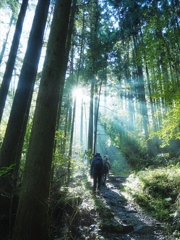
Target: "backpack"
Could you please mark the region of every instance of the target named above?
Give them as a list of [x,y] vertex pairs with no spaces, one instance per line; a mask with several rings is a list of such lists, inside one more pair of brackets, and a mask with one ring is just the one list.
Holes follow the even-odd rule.
[[104,159],[103,160],[103,174],[108,174],[109,170],[109,163],[107,158],[106,158]]
[[109,168],[109,166],[108,162],[104,162],[103,167],[105,168]]
[[108,160],[107,157],[104,161],[103,159],[103,167],[105,168],[109,168]]
[[98,157],[95,158],[94,163],[94,171],[96,172],[97,171],[101,171],[102,169],[103,164],[102,159],[102,158],[98,156]]

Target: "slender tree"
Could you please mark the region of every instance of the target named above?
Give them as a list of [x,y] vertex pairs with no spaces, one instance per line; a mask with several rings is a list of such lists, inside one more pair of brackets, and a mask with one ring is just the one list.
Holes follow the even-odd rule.
[[[0,167],[8,167],[14,164],[16,165],[15,167],[16,171],[18,170],[21,152],[28,118],[30,106],[36,75],[42,47],[44,33],[48,12],[50,0],[39,0],[36,9],[35,17],[34,18],[31,32],[30,33],[27,50],[25,56],[18,84],[11,111],[5,135],[2,145],[0,153]],[[12,192],[12,175],[8,175],[7,178],[0,179],[1,189],[8,192]]]
[[101,93],[102,81],[101,79],[99,90],[99,91],[98,93],[97,84],[96,85],[96,91],[95,104],[94,109],[95,107],[94,114],[94,146],[93,150],[94,148],[94,154],[96,151],[97,135],[98,119],[99,113],[99,109],[100,99]]
[[0,64],[1,64],[3,59],[6,48],[6,47],[8,40],[12,25],[13,25],[14,17],[12,16],[9,24],[9,28],[7,33],[6,34],[6,38],[3,44],[0,55]]
[[[73,52],[72,42],[71,40],[74,27],[74,23],[77,4],[77,0],[72,0],[72,5],[70,15],[70,19],[68,29],[68,33],[66,43],[66,56],[64,60],[64,73],[62,73],[62,76],[64,76],[66,71],[66,67],[68,62],[68,57],[70,49],[72,48],[72,52],[71,63],[70,71],[74,72],[73,71],[73,61],[72,57],[74,57]],[[68,158],[68,181],[67,179],[68,183],[70,179],[70,174],[72,150],[73,139],[74,131],[74,121],[73,119],[72,124],[71,134],[70,141],[69,151]],[[59,106],[59,110],[58,115],[56,128],[59,129],[59,127],[61,120],[61,111],[62,99],[64,90],[63,86],[61,89],[62,93],[60,93]],[[65,137],[66,135],[66,130],[68,129],[65,129]],[[56,150],[56,146],[54,146],[55,151]],[[63,142],[66,143],[66,142],[67,141]],[[74,109],[73,112],[75,111]],[[73,117],[74,119],[74,114]],[[63,153],[62,151],[61,153]],[[73,76],[73,73],[72,74]],[[63,82],[63,79],[62,80]],[[71,125],[71,122],[70,123]],[[64,146],[65,148],[65,145]]]
[[11,19],[10,19],[8,31],[7,31],[5,39],[3,43],[0,55],[0,64],[1,64],[3,59],[6,48],[7,42],[8,44],[8,39],[10,34],[11,28],[16,20],[17,18],[17,12],[19,9],[19,2],[17,1],[11,0],[7,0],[9,1],[2,0],[0,4],[0,8],[4,8],[8,6],[8,9],[11,9],[12,14],[11,15]]
[[97,48],[97,36],[99,23],[99,19],[100,13],[99,11],[98,0],[95,0],[95,1],[90,4],[92,4],[90,10],[89,14],[90,22],[90,33],[89,48],[90,46],[89,53],[89,76],[91,85],[90,96],[90,101],[89,116],[89,120],[88,139],[88,150],[93,151],[93,139],[94,127],[93,129],[94,121],[94,117],[93,119],[94,111],[94,106],[93,108],[94,102],[94,92],[95,76],[97,72],[96,70],[97,64],[97,52],[96,54]]
[[52,22],[51,30],[47,48],[47,52],[37,100],[29,146],[25,167],[19,204],[14,235],[14,239],[22,240],[27,239],[50,239],[49,230],[48,204],[47,199],[48,201],[51,173],[51,166],[57,118],[58,106],[60,98],[60,92],[62,95],[62,88],[64,85],[64,68],[66,67],[64,63],[64,57],[66,53],[66,44],[68,27],[71,4],[71,0],[56,0],[54,15]]
[[28,0],[23,0],[22,5],[21,3],[21,8],[19,13],[15,31],[11,47],[7,63],[6,62],[6,67],[5,71],[1,85],[0,92],[0,122],[1,122],[3,111],[8,92],[9,87],[12,76],[12,74],[14,67],[16,57],[22,31],[23,24],[28,4]]
[[93,150],[93,106],[94,90],[94,81],[92,80],[91,84],[90,97],[90,101],[89,116],[88,132],[88,150],[91,151]]

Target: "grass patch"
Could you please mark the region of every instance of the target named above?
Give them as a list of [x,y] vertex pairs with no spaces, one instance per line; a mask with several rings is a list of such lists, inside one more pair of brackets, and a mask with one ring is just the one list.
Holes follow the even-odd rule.
[[180,230],[179,232],[180,224],[180,184],[179,186],[180,180],[180,170],[179,165],[172,166],[162,167],[157,168],[152,170],[153,169],[146,169],[145,171],[141,171],[136,174],[130,175],[126,182],[124,186],[126,190],[131,196],[136,203],[148,211],[151,215],[155,217],[159,220],[167,225],[171,233],[176,231],[176,234],[180,235]]

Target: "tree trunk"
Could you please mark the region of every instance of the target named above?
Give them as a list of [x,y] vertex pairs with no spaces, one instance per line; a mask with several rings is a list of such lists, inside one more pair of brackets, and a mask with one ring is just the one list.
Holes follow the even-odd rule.
[[[26,53],[21,71],[20,77],[13,103],[5,135],[0,154],[0,167],[7,167],[15,163],[16,173],[18,170],[22,147],[28,118],[30,105],[36,76],[39,61],[43,40],[44,31],[47,18],[48,11],[50,0],[39,0],[36,10],[32,28],[29,39]],[[12,176],[8,176],[8,179],[3,178],[3,181],[1,181],[1,188],[6,191],[11,192],[12,184],[11,185]]]
[[67,182],[69,185],[70,181],[71,165],[72,151],[73,142],[74,132],[75,116],[76,114],[76,99],[74,99],[73,113],[71,114],[73,114],[72,117],[71,127],[70,138],[69,155],[68,156],[68,180]]
[[1,52],[0,57],[0,65],[2,62],[2,60],[5,52],[6,46],[9,36],[13,22],[14,18],[13,14],[11,17],[11,19],[9,25],[9,29],[6,35],[6,39],[4,41]]
[[[151,140],[149,140],[149,128],[148,130],[149,122],[148,113],[146,100],[145,95],[144,79],[143,72],[142,68],[141,61],[137,63],[137,67],[138,81],[138,96],[140,104],[141,114],[142,115],[143,127],[145,135],[145,141],[147,142],[147,146],[148,152],[150,156],[154,156],[155,154],[155,149]],[[134,48],[136,55],[138,54],[137,51],[137,43],[135,37],[133,38],[134,42]]]
[[89,121],[88,136],[88,151],[92,152],[93,148],[93,106],[94,90],[94,83],[92,80],[91,85],[90,100],[89,115]]
[[13,68],[14,70],[15,61],[20,40],[20,36],[21,36],[24,19],[28,4],[28,0],[23,0],[18,18],[16,25],[16,27],[12,43],[8,59],[6,66],[5,72],[3,78],[0,90],[0,123],[1,121],[5,104],[7,96],[10,83],[12,76]]
[[96,149],[97,137],[97,129],[98,123],[99,109],[100,99],[101,93],[102,79],[100,83],[99,94],[97,91],[96,95],[97,93],[98,95],[95,100],[95,105],[94,120],[94,154],[96,153]]
[[90,101],[89,116],[89,120],[88,139],[88,150],[90,153],[94,152],[93,137],[94,129],[94,121],[93,117],[94,113],[94,91],[95,81],[95,77],[97,73],[97,35],[98,31],[99,15],[100,17],[99,11],[98,0],[96,0],[92,2],[92,6],[89,13],[90,29],[90,33],[89,54],[90,74],[91,85],[90,96]]
[[84,127],[84,119],[85,121],[84,116],[84,111],[83,102],[83,98],[81,101],[81,106],[80,115],[81,113],[80,118],[80,143],[83,148],[84,151],[84,144],[83,143],[86,138],[84,136],[83,138],[84,130],[85,130]]
[[38,95],[36,108],[34,116],[33,124],[25,168],[17,216],[14,238],[20,240],[28,239],[32,240],[41,239],[45,240],[50,239],[49,232],[48,201],[50,180],[51,174],[51,167],[55,133],[59,99],[62,92],[62,88],[64,85],[64,70],[65,66],[64,62],[65,58],[64,57],[66,53],[65,48],[66,43],[70,11],[71,4],[71,0],[58,0],[56,3],[47,49],[47,53],[44,65],[43,72]]

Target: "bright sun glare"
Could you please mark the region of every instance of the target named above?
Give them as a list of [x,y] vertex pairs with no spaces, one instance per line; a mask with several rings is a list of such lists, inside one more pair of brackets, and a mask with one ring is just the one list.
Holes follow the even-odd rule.
[[85,91],[87,90],[81,87],[76,87],[78,88],[74,88],[72,92],[72,95],[75,99],[76,97],[77,102],[80,101],[86,102],[86,104],[89,100],[89,95],[87,91]]
[[80,98],[82,98],[83,92],[82,88],[78,87],[76,88],[74,88],[72,92],[73,97]]

